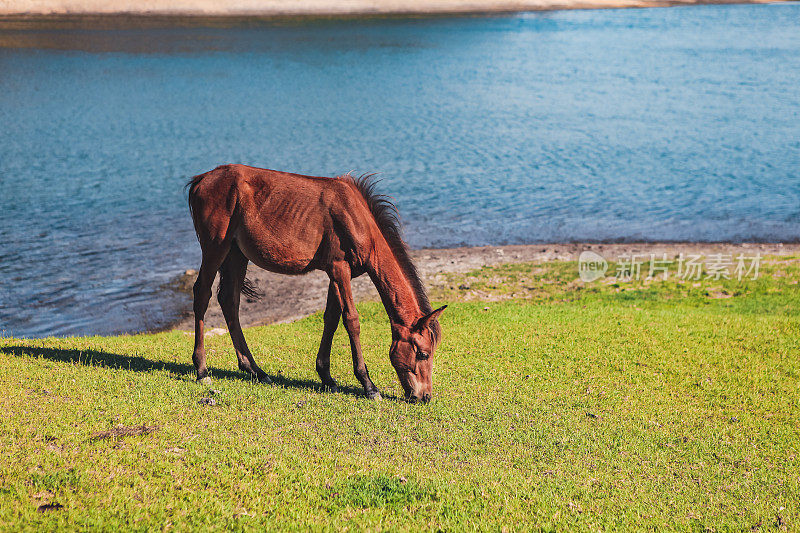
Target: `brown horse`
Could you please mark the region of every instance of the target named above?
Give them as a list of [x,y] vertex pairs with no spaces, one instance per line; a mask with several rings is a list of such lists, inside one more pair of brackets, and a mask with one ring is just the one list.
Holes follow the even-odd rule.
[[355,374],[369,399],[381,399],[380,393],[370,378],[362,355],[359,321],[351,289],[351,279],[367,272],[378,291],[391,323],[392,341],[389,355],[407,399],[413,401],[428,401],[432,393],[432,355],[442,335],[438,319],[445,307],[433,310],[401,236],[395,207],[386,197],[376,193],[370,176],[355,178],[348,174],[337,178],[314,177],[238,165],[226,165],[192,178],[188,184],[190,209],[202,251],[202,263],[194,289],[195,341],[193,358],[198,380],[209,380],[204,347],[204,318],[216,273],[220,272],[218,299],[227,323],[240,369],[267,384],[271,380],[256,363],[246,343],[239,321],[240,293],[252,291],[245,278],[248,260],[268,271],[296,275],[322,269],[330,278],[322,338],[316,360],[317,371],[326,389],[338,391],[336,383],[330,374],[330,356],[333,337],[341,317],[349,336]]

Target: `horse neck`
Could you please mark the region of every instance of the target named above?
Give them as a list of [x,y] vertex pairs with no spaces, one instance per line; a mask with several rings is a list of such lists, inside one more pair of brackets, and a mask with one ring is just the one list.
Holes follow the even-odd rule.
[[410,327],[422,314],[416,293],[402,268],[388,244],[381,238],[379,243],[376,247],[367,266],[367,270],[380,296],[392,324],[396,324]]

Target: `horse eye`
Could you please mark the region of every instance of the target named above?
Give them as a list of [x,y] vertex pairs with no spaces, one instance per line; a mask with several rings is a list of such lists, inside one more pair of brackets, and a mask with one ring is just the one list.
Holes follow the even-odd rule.
[[428,359],[430,356],[431,355],[418,349],[417,350],[417,359],[424,360]]

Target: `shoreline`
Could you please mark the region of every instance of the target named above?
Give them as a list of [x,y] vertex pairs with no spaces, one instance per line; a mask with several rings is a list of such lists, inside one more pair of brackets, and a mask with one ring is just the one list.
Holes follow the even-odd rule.
[[217,25],[221,23],[232,25],[262,21],[273,22],[288,19],[435,16],[497,15],[527,12],[566,10],[670,7],[700,5],[763,4],[787,3],[793,0],[411,0],[351,0],[344,2],[333,0],[297,0],[290,5],[280,0],[229,0],[222,2],[207,0],[146,0],[142,2],[90,0],[8,0],[0,3],[0,29],[29,29],[24,26],[42,29],[41,25],[53,24],[57,27],[97,29],[96,23],[101,23],[104,29],[140,28],[155,25]]
[[[601,255],[610,262],[623,255],[644,254],[665,254],[672,259],[680,254],[698,254],[706,257],[713,254],[747,255],[776,256],[800,254],[800,243],[746,243],[647,242],[641,243],[580,243],[491,246],[411,250],[411,256],[426,287],[433,292],[447,284],[447,274],[463,273],[489,266],[512,263],[543,263],[553,261],[577,261],[581,251],[592,251]],[[301,276],[291,276],[272,273],[249,264],[247,276],[264,296],[256,301],[241,298],[240,319],[243,328],[279,323],[293,322],[323,310],[327,295],[328,279],[323,272],[317,270]],[[225,321],[215,297],[212,297],[206,317],[206,335],[227,333]],[[353,293],[356,301],[379,301],[378,294],[367,275],[352,280]],[[194,327],[191,310],[161,331],[177,330],[191,332]],[[189,294],[196,275],[195,270],[187,270],[176,282],[176,288]],[[215,280],[214,295],[218,285]]]

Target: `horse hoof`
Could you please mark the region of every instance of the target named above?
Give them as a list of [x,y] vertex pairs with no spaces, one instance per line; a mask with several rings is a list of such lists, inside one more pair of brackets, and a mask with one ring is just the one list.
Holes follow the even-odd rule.
[[212,382],[212,380],[210,376],[207,376],[198,380],[202,385],[206,386],[210,386]]
[[370,400],[377,401],[383,400],[381,394],[377,391],[371,394],[367,394],[367,398]]

